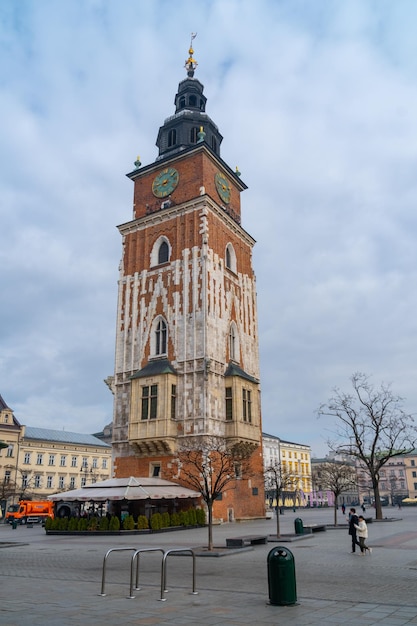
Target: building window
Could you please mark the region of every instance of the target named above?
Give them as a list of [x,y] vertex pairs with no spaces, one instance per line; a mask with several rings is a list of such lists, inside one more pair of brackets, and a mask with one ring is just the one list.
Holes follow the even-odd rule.
[[181,108],[181,109],[185,107],[186,101],[185,103],[185,98],[183,95],[180,99],[179,104],[179,108]]
[[62,476],[60,476],[58,482],[58,487],[59,489],[63,489],[64,487],[64,477]]
[[411,466],[415,466],[415,461],[413,458],[411,461]]
[[77,458],[76,456],[72,456],[71,463],[71,467],[73,467],[73,468],[77,467]]
[[30,462],[30,456],[31,456],[30,452],[26,452],[24,456],[24,464],[29,464]]
[[417,472],[415,471],[412,472],[412,477],[415,478],[417,477]]
[[155,334],[156,345],[155,346],[155,355],[161,355],[166,354],[167,350],[167,327],[166,323],[163,319],[159,319],[156,329]]
[[49,489],[53,487],[53,477],[52,475],[48,475],[47,478],[47,488]]
[[4,479],[5,484],[10,482],[11,475],[11,471],[6,469]]
[[401,480],[400,483],[400,488],[403,489],[405,488],[405,481]]
[[41,486],[41,475],[37,474],[36,474],[34,478],[34,484],[35,488],[40,488]]
[[71,477],[70,480],[70,489],[75,489],[75,477]]
[[169,259],[169,247],[167,242],[163,240],[159,247],[158,254],[158,264],[160,264],[167,263]]
[[233,321],[230,326],[229,333],[229,351],[230,359],[234,361],[238,361],[237,336],[236,325]]
[[49,460],[48,465],[51,466],[55,465],[55,456],[54,454],[50,454],[49,456]]
[[211,145],[212,149],[216,154],[217,152],[217,141],[215,137],[213,136],[211,140]]
[[226,420],[229,421],[233,419],[233,407],[232,388],[228,386],[225,390],[225,403],[226,401],[225,410]]
[[36,464],[38,465],[42,465],[43,461],[43,455],[42,453],[38,453],[37,455],[37,459]]
[[158,477],[160,476],[161,466],[159,463],[151,463],[150,466],[150,476],[153,477]]
[[85,487],[86,483],[86,477],[84,476],[82,476],[81,481],[81,487]]
[[197,105],[197,97],[194,95],[190,95],[189,98],[189,106],[196,107]]
[[107,469],[107,460],[108,459],[104,458],[102,460],[102,469]]
[[190,142],[193,143],[197,143],[198,137],[199,128],[197,127],[193,127],[190,132]]
[[82,468],[87,468],[88,466],[88,458],[86,457],[82,457]]
[[176,129],[171,129],[168,134],[168,147],[170,147],[177,144],[177,133]]
[[151,385],[142,387],[142,411],[141,420],[156,419],[157,415],[157,385]]
[[257,487],[253,487],[252,490],[252,494],[253,496],[257,496],[258,494],[258,489]]
[[65,467],[66,465],[66,457],[65,455],[61,455],[60,460],[60,465],[61,467]]
[[13,457],[13,454],[14,448],[13,444],[10,444],[8,447],[6,456],[9,457]]
[[92,463],[92,468],[97,469],[98,467],[98,460],[97,458],[93,458]]
[[235,273],[237,272],[236,256],[233,245],[230,243],[226,246],[225,255],[225,260],[226,268],[230,270]]
[[249,390],[244,389],[242,390],[243,410],[243,421],[250,423],[251,423],[252,419],[252,411],[251,402],[252,404],[251,395],[251,391]]
[[175,420],[176,418],[176,392],[177,388],[176,385],[172,384],[171,387],[171,419]]
[[22,489],[23,489],[27,488],[28,484],[28,476],[27,474],[23,474],[22,477]]

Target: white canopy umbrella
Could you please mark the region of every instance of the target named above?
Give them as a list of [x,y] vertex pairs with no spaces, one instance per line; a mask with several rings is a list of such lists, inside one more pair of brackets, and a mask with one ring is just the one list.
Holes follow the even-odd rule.
[[58,493],[48,496],[48,499],[55,501],[91,501],[98,502],[102,501],[131,500],[139,500],[150,499],[154,500],[167,499],[175,499],[198,498],[202,494],[172,482],[158,478],[138,478],[133,476],[125,478],[113,478],[103,481],[87,485],[79,489]]

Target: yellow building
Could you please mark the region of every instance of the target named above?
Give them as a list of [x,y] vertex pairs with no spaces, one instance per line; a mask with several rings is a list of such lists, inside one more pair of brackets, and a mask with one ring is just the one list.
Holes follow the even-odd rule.
[[[263,433],[262,439],[263,443],[264,470],[273,467],[279,468],[281,475],[283,490],[283,502],[279,503],[289,506],[306,506],[311,492],[311,449],[308,445],[285,441],[275,436]],[[271,494],[269,497],[271,503]]]
[[112,475],[111,446],[93,435],[26,426],[20,424],[14,416],[12,411],[0,396],[0,438],[8,447],[0,450],[0,503],[3,514],[7,505],[20,499],[45,499],[48,495],[81,487],[88,483],[109,479]]

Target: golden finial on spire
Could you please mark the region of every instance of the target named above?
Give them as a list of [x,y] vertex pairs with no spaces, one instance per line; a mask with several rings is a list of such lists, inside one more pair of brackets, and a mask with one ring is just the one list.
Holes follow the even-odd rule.
[[194,74],[194,72],[198,64],[193,57],[194,52],[192,43],[195,38],[197,35],[197,33],[191,33],[191,38],[189,50],[189,57],[186,61],[185,63],[185,67],[187,71],[187,75],[192,78]]

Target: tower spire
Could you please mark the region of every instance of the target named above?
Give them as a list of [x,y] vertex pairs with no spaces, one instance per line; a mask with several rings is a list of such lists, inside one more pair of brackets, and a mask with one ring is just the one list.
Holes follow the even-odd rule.
[[187,71],[187,76],[191,78],[194,76],[194,72],[198,64],[193,57],[194,52],[193,47],[193,41],[197,35],[197,33],[191,33],[191,38],[189,50],[189,56],[185,63],[185,68]]

